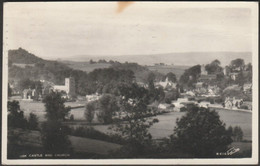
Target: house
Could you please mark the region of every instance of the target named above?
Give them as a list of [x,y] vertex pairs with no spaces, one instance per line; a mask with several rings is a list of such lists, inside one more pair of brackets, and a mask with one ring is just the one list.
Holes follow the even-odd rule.
[[204,82],[197,82],[195,85],[195,89],[196,87],[195,92],[202,94],[202,93],[206,93],[207,92],[207,88],[206,90]]
[[99,100],[101,98],[101,94],[100,96],[97,92],[96,94],[88,95],[86,95],[86,101],[89,102]]
[[246,83],[248,84],[244,84],[243,87],[243,91],[246,93],[251,93],[252,91],[252,84],[250,83]]
[[168,80],[168,76],[165,81],[160,81],[156,83],[155,82],[155,86],[159,87],[160,86],[164,88],[165,89],[176,89],[177,85],[178,84]]
[[195,85],[196,90],[197,89],[202,88],[204,87],[204,83],[202,82],[197,82]]
[[196,96],[196,94],[192,91],[188,91],[185,93],[189,96]]
[[239,74],[240,73],[233,73],[235,72],[229,74],[229,75],[232,80],[236,80]]
[[217,76],[216,74],[210,74],[206,75],[201,75],[198,80],[202,82],[214,80],[218,77]]
[[165,104],[160,104],[159,103],[158,108],[161,109],[165,110],[171,106],[172,105],[168,104],[164,103]]
[[220,92],[220,88],[217,86],[216,85],[212,86],[209,85],[207,89],[208,90],[207,94],[208,92],[208,96],[217,96]]
[[178,98],[177,101],[173,101],[172,104],[174,105],[174,109],[172,110],[179,112],[180,112],[181,108],[185,107],[186,109],[187,106],[192,104],[193,106],[195,104],[196,106],[197,102],[195,101],[189,101],[189,99],[187,98]]
[[37,99],[41,98],[41,91],[38,89],[32,89],[28,88],[30,89],[24,89],[23,92],[23,96],[22,96],[24,100],[39,100]]
[[198,77],[198,81],[203,82],[213,80],[217,78],[216,74],[208,74],[208,73],[205,68],[205,65],[202,65],[201,68],[201,73],[199,79]]
[[236,108],[240,108],[243,103],[243,99],[236,99],[235,97],[231,98],[232,97],[226,97],[224,104],[224,107],[227,108],[231,109]]
[[29,87],[29,89],[24,89],[23,92],[23,99],[32,100],[32,91]]
[[148,85],[142,82],[136,82],[139,87],[148,88]]
[[211,103],[207,101],[203,101],[199,103],[198,104],[199,107],[209,108],[210,104]]
[[224,92],[228,90],[232,90],[239,91],[243,88],[241,87],[240,86],[235,84],[236,85],[232,85],[227,87],[222,91]]

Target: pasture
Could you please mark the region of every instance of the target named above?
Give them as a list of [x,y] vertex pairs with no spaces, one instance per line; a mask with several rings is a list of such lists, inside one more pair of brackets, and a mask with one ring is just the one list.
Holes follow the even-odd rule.
[[[245,140],[252,140],[252,113],[229,110],[217,109],[216,111],[220,114],[220,118],[226,125],[226,127],[233,126],[231,127],[240,126],[243,131]],[[166,114],[158,115],[155,118],[159,119],[159,123],[154,124],[149,130],[153,137],[153,138],[157,139],[161,139],[162,138],[167,137],[173,133],[173,130],[176,125],[176,122],[177,118],[181,118],[185,113],[186,112],[171,112]],[[44,121],[45,119],[44,114],[45,116],[45,111],[44,104],[40,102],[26,101],[21,100],[20,102],[20,106],[23,111],[25,116],[28,117],[31,112],[35,114],[36,114],[39,119],[39,121]],[[70,113],[70,115],[74,115],[74,120],[77,120],[84,121],[85,119],[84,113],[85,109],[84,107],[82,108],[72,109]],[[94,126],[94,128],[102,132],[109,132],[111,131],[107,128],[111,125],[98,125]],[[81,101],[79,102],[66,102],[65,105],[73,107],[77,106],[84,105],[85,101]]]
[[172,65],[162,66],[157,65],[159,66],[148,66],[148,69],[152,71],[156,71],[163,74],[166,74],[170,72],[174,73],[178,79],[179,79],[181,75],[185,72],[185,70],[189,68],[189,66],[176,66]]
[[88,62],[77,62],[71,61],[67,61],[65,62],[61,62],[67,65],[69,67],[76,70],[81,70],[86,72],[90,72],[96,69],[103,68],[107,68],[111,66],[111,64],[107,63],[97,63],[91,64]]

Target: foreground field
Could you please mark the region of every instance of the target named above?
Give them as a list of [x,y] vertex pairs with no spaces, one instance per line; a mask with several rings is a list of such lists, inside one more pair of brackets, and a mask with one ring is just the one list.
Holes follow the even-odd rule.
[[[88,153],[95,154],[106,155],[113,151],[117,150],[122,146],[117,144],[103,141],[86,138],[73,136],[69,136],[69,140],[71,141],[72,149],[73,147],[73,152],[78,153]],[[16,129],[11,129],[9,132],[19,133],[22,141],[22,145],[25,146],[30,146],[35,147],[42,148],[41,135],[39,131],[26,130]]]
[[[242,129],[244,134],[244,139],[248,140],[252,140],[252,113],[230,110],[216,109],[220,116],[220,118],[226,125],[226,127],[230,126],[234,127],[239,125]],[[173,130],[176,125],[176,119],[181,117],[186,113],[182,112],[170,112],[170,113],[159,115],[155,117],[159,120],[159,123],[154,124],[150,129],[151,135],[152,133],[153,138],[157,139],[161,139],[162,138],[167,137],[173,133]],[[25,116],[29,116],[30,112],[32,112],[36,114],[39,119],[39,121],[44,121],[45,119],[44,114],[45,116],[45,111],[44,104],[40,102],[30,102],[21,100],[20,103],[21,109],[25,111],[24,112]],[[85,118],[84,114],[85,108],[80,108],[76,109],[72,109],[70,113],[72,115],[73,115],[75,120],[85,120]],[[103,132],[109,132],[111,131],[107,128],[111,125],[96,125],[95,128]],[[74,106],[84,105],[84,104],[83,100],[82,102],[70,102],[64,103],[67,105],[65,106],[69,106],[76,107]],[[79,126],[76,124],[72,126]]]

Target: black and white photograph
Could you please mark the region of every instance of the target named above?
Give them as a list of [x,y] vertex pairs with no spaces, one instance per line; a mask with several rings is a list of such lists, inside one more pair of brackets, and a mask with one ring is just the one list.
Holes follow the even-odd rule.
[[7,165],[68,164],[206,164],[258,164],[258,13],[258,2],[165,2],[153,1],[149,2],[133,1],[89,2],[59,2],[3,2],[2,100],[2,163]]

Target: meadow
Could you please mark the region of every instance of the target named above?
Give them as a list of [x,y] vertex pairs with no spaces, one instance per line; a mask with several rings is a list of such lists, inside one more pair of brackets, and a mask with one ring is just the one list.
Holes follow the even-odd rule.
[[[231,127],[240,126],[243,131],[245,140],[252,140],[252,113],[229,110],[217,109],[216,111],[220,114],[220,118],[226,125],[226,127],[233,126]],[[159,121],[160,122],[155,124],[150,128],[150,132],[155,139],[160,139],[166,137],[167,137],[173,133],[173,130],[176,125],[176,120],[177,118],[181,118],[185,113],[186,112],[172,112],[164,114],[155,116]],[[45,119],[44,114],[45,116],[45,111],[44,104],[40,102],[32,102],[21,100],[20,102],[20,106],[23,111],[25,116],[28,117],[28,116],[31,112],[35,114],[36,114],[39,119],[39,121],[44,121]],[[83,107],[84,108],[73,109],[71,110],[70,115],[74,115],[74,120],[78,120],[83,121],[85,120],[84,114],[85,108]],[[97,125],[93,127],[100,131],[105,132],[109,132],[111,131],[107,128],[111,125]],[[82,102],[66,102],[65,105],[68,106],[75,106],[84,105],[84,101],[80,101]]]
[[107,68],[111,66],[111,64],[107,63],[97,63],[91,64],[88,62],[77,62],[71,61],[67,61],[65,62],[61,62],[67,65],[69,67],[76,70],[81,70],[86,72],[90,72],[96,69],[103,68]]
[[148,69],[152,71],[156,71],[163,74],[166,74],[170,72],[174,73],[178,79],[179,79],[181,75],[185,72],[185,70],[189,68],[189,66],[181,66],[169,65],[163,66],[157,65],[155,66],[148,66]]

